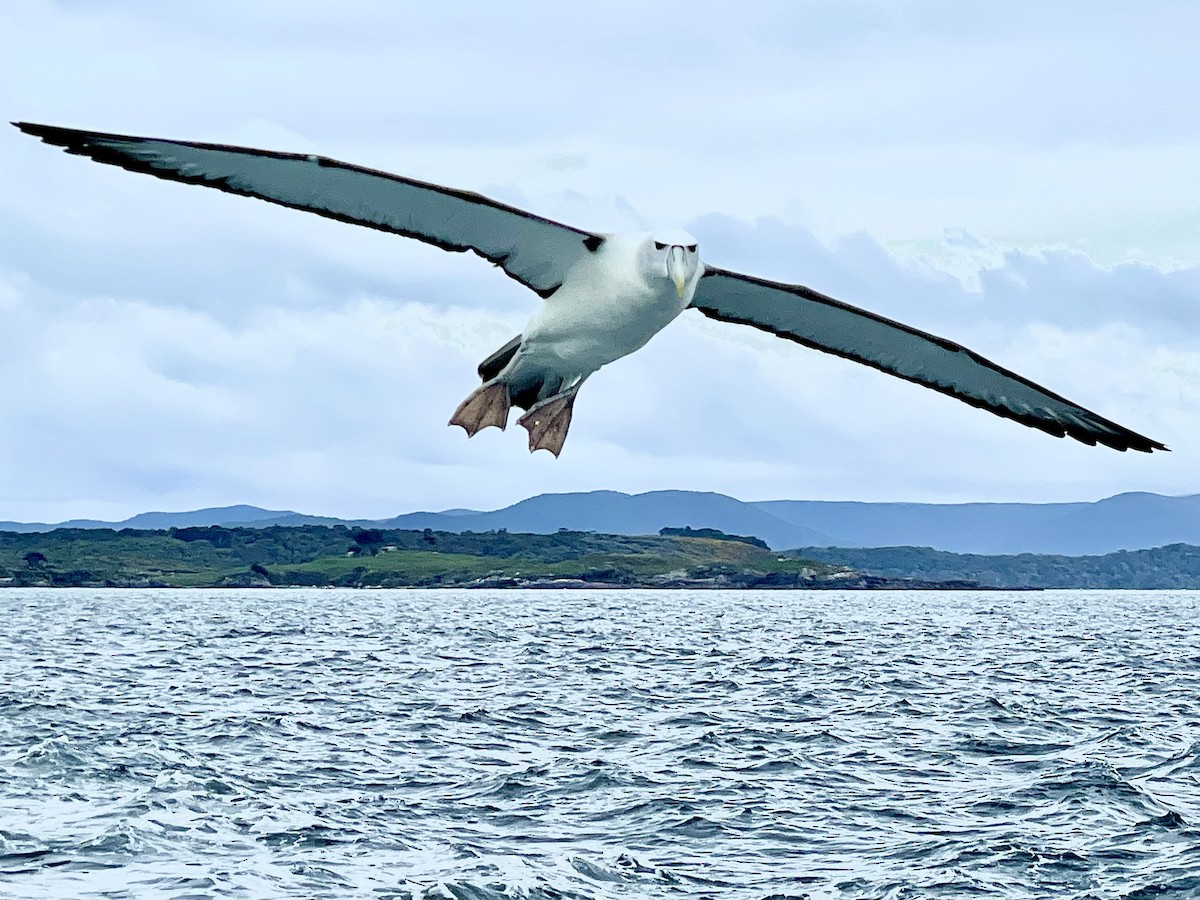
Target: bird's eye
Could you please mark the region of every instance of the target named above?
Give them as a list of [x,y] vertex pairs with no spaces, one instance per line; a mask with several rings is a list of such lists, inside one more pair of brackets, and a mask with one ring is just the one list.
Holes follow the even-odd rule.
[[662,250],[666,248],[666,244],[661,242],[655,241],[654,245],[657,250]]
[[689,252],[693,252],[693,253],[697,251],[698,245],[693,243],[692,245],[688,245],[685,249]]

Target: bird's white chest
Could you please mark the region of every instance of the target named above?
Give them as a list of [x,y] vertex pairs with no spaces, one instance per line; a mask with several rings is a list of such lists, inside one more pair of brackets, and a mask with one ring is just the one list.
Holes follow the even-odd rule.
[[558,291],[548,298],[526,328],[523,352],[532,357],[545,357],[548,365],[582,375],[589,374],[604,365],[639,349],[683,311],[690,301],[691,289],[680,299],[672,284],[664,279],[646,279],[625,253],[614,252],[583,261],[573,270]]

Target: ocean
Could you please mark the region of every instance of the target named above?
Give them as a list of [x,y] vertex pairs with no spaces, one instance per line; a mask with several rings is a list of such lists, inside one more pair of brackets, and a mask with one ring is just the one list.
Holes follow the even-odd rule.
[[747,898],[1200,898],[1200,592],[881,592],[173,590],[0,590],[0,896],[26,898]]

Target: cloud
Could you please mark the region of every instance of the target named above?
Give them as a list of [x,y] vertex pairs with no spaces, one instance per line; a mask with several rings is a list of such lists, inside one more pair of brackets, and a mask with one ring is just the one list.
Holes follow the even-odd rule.
[[[471,441],[444,423],[475,382],[474,365],[524,325],[525,312],[357,294],[316,306],[291,299],[320,292],[285,264],[290,286],[230,316],[224,303],[205,309],[144,300],[62,294],[24,274],[1,278],[0,328],[20,338],[0,369],[10,389],[0,404],[10,437],[0,461],[3,472],[31,474],[11,483],[4,504],[17,516],[70,507],[73,515],[243,502],[348,515],[384,515],[408,509],[497,505],[546,490],[690,488],[718,490],[744,497],[939,498],[1099,496],[1113,484],[1183,493],[1197,481],[1200,432],[1189,413],[1200,400],[1200,353],[1171,335],[1172,319],[1142,315],[1144,304],[1109,302],[1107,318],[1090,309],[1093,297],[1160,296],[1165,286],[1198,275],[1137,266],[1108,271],[1079,259],[1020,257],[981,275],[982,294],[973,294],[952,278],[904,265],[863,236],[828,250],[795,226],[709,216],[695,227],[736,266],[782,278],[809,271],[809,284],[960,340],[1034,380],[1184,451],[1172,456],[1123,455],[1052,439],[885,375],[742,328],[687,314],[644,350],[601,371],[583,389],[564,458],[526,455],[523,430],[488,431]],[[1053,296],[1058,306],[1032,301],[1030,295]],[[800,250],[783,261],[781,248]]]
[[716,264],[784,281],[797,282],[937,333],[947,327],[972,328],[989,323],[1011,328],[1038,322],[1052,323],[1067,329],[1098,328],[1114,322],[1128,322],[1150,332],[1156,340],[1193,345],[1192,335],[1200,331],[1200,265],[1167,269],[1140,261],[1101,266],[1081,252],[1059,248],[1036,251],[990,246],[962,230],[948,232],[935,261],[899,257],[867,234],[848,235],[827,248],[808,229],[768,218],[750,222],[715,214],[699,218],[689,226],[705,243],[706,257]]
[[1197,489],[1197,265],[1200,78],[1188,39],[1200,14],[1188,3],[1102,4],[1081,20],[1073,4],[828,3],[690,4],[686,16],[653,16],[631,1],[596,10],[535,3],[497,7],[210,3],[199,16],[162,3],[21,3],[0,8],[0,100],[11,118],[320,153],[476,191],[585,227],[616,230],[686,223],[714,264],[812,287],[952,339],[1174,448],[1174,454],[1124,455],[1055,440],[880,373],[690,313],[641,352],[604,370],[585,385],[563,459],[527,455],[519,429],[467,439],[444,422],[473,385],[475,364],[524,326],[537,298],[479,260],[228,195],[166,183],[68,157],[11,130],[0,136],[0,325],[10,346],[1,356],[0,518],[60,518],[241,502],[343,515],[384,515],[420,507],[491,506],[550,490],[694,488],[745,496],[886,499],[1090,499],[1133,488],[1186,494]]
[[[801,209],[824,239],[863,230],[890,241],[940,233],[947,226],[1016,239],[1088,234],[1109,221],[1148,223],[1192,212],[1200,181],[1193,162],[1200,147],[1200,80],[1188,38],[1200,21],[1200,10],[1188,3],[1102,4],[1082,18],[1073,4],[825,3],[692,4],[683,16],[648,15],[639,3],[609,3],[604,12],[541,2],[506,6],[354,4],[345,10],[314,3],[210,3],[201,17],[151,2],[55,4],[33,0],[0,11],[0,93],[10,116],[113,130],[313,150],[472,189],[519,186],[531,198],[575,189],[596,197],[626,196],[651,222],[669,226],[714,209],[749,217]],[[21,170],[69,178],[67,168],[23,160]],[[563,157],[587,159],[583,171],[553,164]],[[1200,220],[1182,223],[1195,240]]]

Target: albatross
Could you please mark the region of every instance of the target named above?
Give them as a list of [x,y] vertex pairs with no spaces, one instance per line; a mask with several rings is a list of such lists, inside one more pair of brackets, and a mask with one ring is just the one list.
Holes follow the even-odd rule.
[[958,344],[832,298],[802,285],[780,283],[723,269],[700,260],[697,238],[679,229],[633,234],[614,234],[575,228],[476,194],[316,156],[216,144],[103,133],[15,121],[19,130],[94,161],[174,181],[208,187],[411,238],[454,252],[473,251],[537,294],[543,301],[523,331],[485,359],[477,368],[481,383],[458,407],[449,421],[471,436],[490,425],[505,429],[513,405],[525,411],[518,423],[527,430],[530,452],[545,448],[557,457],[563,448],[579,388],[600,368],[638,350],[688,308],[720,321],[747,325],[808,347],[858,362],[1057,437],[1068,436],[1088,445],[1149,452],[1167,447],[1076,404]]

